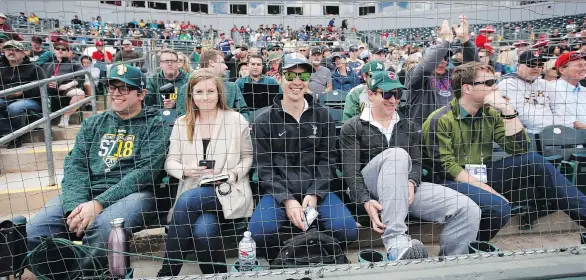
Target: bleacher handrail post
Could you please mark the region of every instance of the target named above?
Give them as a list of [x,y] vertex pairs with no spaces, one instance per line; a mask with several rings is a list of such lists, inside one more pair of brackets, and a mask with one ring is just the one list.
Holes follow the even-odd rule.
[[[49,180],[49,185],[55,185],[56,181],[55,167],[53,158],[52,143],[52,134],[51,123],[52,119],[56,118],[62,115],[66,112],[70,110],[91,101],[92,107],[92,113],[97,115],[97,107],[95,86],[95,82],[91,74],[87,69],[63,75],[49,78],[8,89],[0,91],[0,97],[12,94],[18,92],[32,89],[36,87],[40,87],[42,114],[42,118],[5,136],[0,138],[0,144],[5,144],[25,134],[44,124],[44,139],[46,152],[47,165]],[[50,100],[47,88],[48,83],[53,82],[57,82],[69,79],[83,75],[90,81],[91,89],[90,96],[67,106],[57,111],[52,113],[49,104]]]

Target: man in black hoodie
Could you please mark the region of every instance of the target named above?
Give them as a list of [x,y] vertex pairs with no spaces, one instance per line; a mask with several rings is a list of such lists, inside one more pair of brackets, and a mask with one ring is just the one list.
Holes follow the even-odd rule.
[[[4,55],[0,60],[0,90],[4,90],[36,81],[41,80],[46,78],[44,71],[38,66],[30,61],[25,52],[25,48],[20,42],[14,41],[7,41],[2,48]],[[17,92],[9,95],[0,97],[0,137],[4,136],[25,126],[29,115],[41,113],[40,88],[34,88],[29,90]],[[22,146],[22,140],[20,136],[12,142],[8,144],[8,148],[16,148]]]
[[305,231],[310,226],[305,219],[305,210],[311,207],[319,213],[317,220],[322,228],[332,231],[334,236],[341,242],[356,241],[358,232],[355,221],[347,207],[330,189],[330,183],[336,176],[335,136],[336,132],[334,122],[328,110],[314,101],[312,95],[307,94],[309,81],[313,68],[304,56],[297,53],[285,55],[281,74],[283,94],[275,97],[274,104],[258,115],[255,119],[252,127],[255,164],[260,184],[266,193],[261,199],[251,218],[249,229],[258,246],[268,248],[270,242],[278,239],[270,238],[279,232],[280,228],[290,222],[293,226]]

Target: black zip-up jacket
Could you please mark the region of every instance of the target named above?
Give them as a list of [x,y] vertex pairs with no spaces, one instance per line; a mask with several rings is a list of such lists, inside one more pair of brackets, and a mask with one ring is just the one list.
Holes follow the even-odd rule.
[[[41,67],[30,61],[29,57],[24,57],[22,63],[16,67],[12,67],[6,57],[2,56],[0,60],[0,90],[4,90],[18,86],[45,79],[46,77],[45,73]],[[24,91],[22,96],[16,99],[32,99],[40,103],[40,88],[37,87],[32,89]]]
[[304,95],[309,105],[308,110],[302,113],[299,122],[283,110],[282,104],[283,94],[274,98],[274,104],[258,114],[253,123],[252,130],[255,166],[257,170],[260,184],[267,194],[272,195],[280,205],[286,200],[296,200],[301,201],[305,195],[316,195],[321,201],[330,190],[329,185],[330,181],[335,178],[336,160],[335,138],[336,132],[335,125],[327,108],[315,103],[311,95]]
[[367,121],[361,119],[360,116],[355,116],[345,122],[341,129],[340,142],[340,146],[342,162],[342,173],[346,184],[350,191],[350,196],[355,202],[360,203],[368,202],[371,198],[370,194],[364,183],[361,171],[371,160],[388,148],[401,148],[408,152],[411,158],[412,168],[408,176],[409,180],[413,180],[418,186],[421,180],[421,168],[422,164],[421,151],[421,128],[415,123],[404,117],[400,118],[394,128],[389,142],[384,134],[376,127],[371,124]]

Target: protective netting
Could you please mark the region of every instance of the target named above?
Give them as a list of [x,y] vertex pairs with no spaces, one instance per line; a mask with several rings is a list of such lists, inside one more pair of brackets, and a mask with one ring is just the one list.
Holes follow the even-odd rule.
[[279,2],[181,1],[5,1],[0,4],[0,127],[0,278],[15,273],[26,279],[137,277],[214,275],[227,272],[236,277],[323,275],[328,272],[351,275],[372,269],[414,265],[435,276],[434,265],[468,261],[469,268],[493,261],[520,262],[516,257],[539,254],[551,258],[565,253],[580,254],[586,241],[586,174],[584,170],[586,135],[586,3],[579,1],[372,2],[360,1],[283,1]]

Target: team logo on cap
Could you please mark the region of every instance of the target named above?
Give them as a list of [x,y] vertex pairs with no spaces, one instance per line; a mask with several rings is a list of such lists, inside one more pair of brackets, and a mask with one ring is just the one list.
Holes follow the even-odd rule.
[[116,73],[121,76],[128,72],[128,70],[126,66],[127,65],[121,64],[119,64],[116,69],[117,71]]
[[396,80],[397,78],[396,74],[393,72],[389,72],[388,77],[392,80]]

